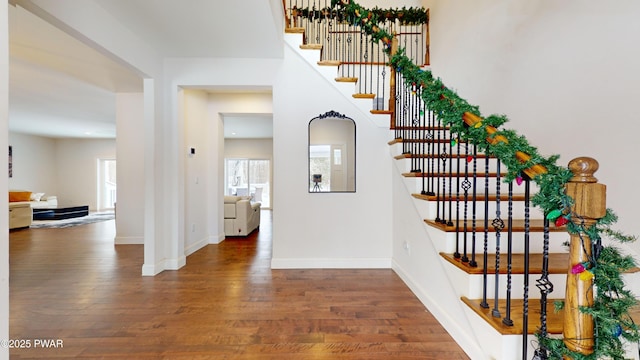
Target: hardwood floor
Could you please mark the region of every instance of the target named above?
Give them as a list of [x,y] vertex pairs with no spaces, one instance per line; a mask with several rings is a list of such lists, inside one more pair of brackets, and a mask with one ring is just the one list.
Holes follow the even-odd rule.
[[[10,232],[10,334],[12,339],[29,340],[30,349],[11,349],[11,359],[47,358],[173,359],[469,359],[392,270],[271,270],[271,211],[263,211],[260,230],[245,238],[229,238],[219,245],[209,245],[188,257],[186,266],[178,271],[166,271],[154,277],[142,277],[143,246],[139,245],[113,245],[114,220],[62,229],[29,229]],[[44,348],[41,339],[53,341],[57,348]]]

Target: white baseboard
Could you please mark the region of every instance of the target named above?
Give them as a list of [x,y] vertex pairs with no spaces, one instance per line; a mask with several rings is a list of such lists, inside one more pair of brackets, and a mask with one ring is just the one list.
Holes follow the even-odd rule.
[[344,259],[322,258],[274,258],[271,262],[271,269],[326,269],[330,268],[335,269],[370,269],[391,268],[391,258],[348,258]]
[[186,265],[186,256],[180,256],[180,257],[172,259],[166,259],[165,262],[165,270],[177,270],[181,268]]
[[134,244],[143,245],[144,243],[144,237],[141,236],[129,237],[118,236],[114,238],[114,244],[117,245],[136,245]]
[[199,250],[209,244],[208,239],[204,238],[185,248],[185,256],[188,256]]
[[420,285],[394,260],[392,268],[396,273],[429,311],[447,331],[453,338],[460,347],[464,350],[466,354],[471,355],[473,359],[487,359],[482,355],[485,352],[479,346],[471,330],[453,321],[448,314],[450,310],[440,304],[431,297]]
[[221,233],[217,235],[213,235],[209,237],[209,244],[219,244],[224,241],[226,237],[224,233]]
[[143,264],[142,269],[142,276],[154,276],[165,270],[177,270],[181,268],[186,265],[186,256],[182,256],[177,258],[171,259],[164,259],[160,261],[155,264]]
[[164,264],[164,260],[155,264],[143,264],[142,269],[142,276],[154,276],[165,270]]

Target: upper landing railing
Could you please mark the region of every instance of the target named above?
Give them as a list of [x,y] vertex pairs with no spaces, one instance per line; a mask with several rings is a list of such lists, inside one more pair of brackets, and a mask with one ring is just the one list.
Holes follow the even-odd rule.
[[[389,110],[391,70],[388,66],[389,54],[375,38],[375,34],[368,33],[356,22],[356,18],[333,7],[330,0],[284,0],[287,31],[299,31],[304,33],[304,48],[321,49],[320,65],[338,66],[337,81],[355,83],[354,97],[373,99],[372,109],[379,111]],[[396,41],[405,49],[405,53],[414,63],[424,65],[429,64],[428,10],[410,8],[412,9],[372,9],[370,14],[377,27],[389,29]]]

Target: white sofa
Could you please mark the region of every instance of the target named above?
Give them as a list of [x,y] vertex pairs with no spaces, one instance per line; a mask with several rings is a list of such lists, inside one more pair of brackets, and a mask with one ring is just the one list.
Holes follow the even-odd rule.
[[261,203],[257,202],[251,202],[250,197],[240,196],[224,196],[224,226],[225,236],[246,236],[259,227],[260,221],[260,217]]
[[55,207],[58,203],[56,196],[47,196],[43,193],[33,193],[28,191],[18,190],[9,190],[9,229],[13,229],[29,227],[32,223],[33,215],[33,208]]
[[9,202],[9,229],[14,229],[30,227],[32,223],[32,208],[28,202]]

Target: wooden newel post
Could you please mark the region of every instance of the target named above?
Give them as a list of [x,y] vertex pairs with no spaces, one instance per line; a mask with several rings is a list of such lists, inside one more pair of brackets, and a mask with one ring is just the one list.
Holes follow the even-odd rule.
[[[570,235],[570,245],[569,268],[567,276],[563,328],[564,343],[572,351],[587,355],[594,352],[594,324],[592,316],[585,314],[578,307],[593,305],[593,279],[580,278],[580,274],[573,274],[571,270],[576,264],[589,261],[592,254],[591,239],[584,233]],[[593,176],[599,166],[597,160],[586,157],[581,157],[573,160],[569,163],[569,168],[573,173],[573,177],[566,185],[566,192],[574,201],[571,220],[576,224],[583,224],[587,228],[595,224],[597,220],[605,216],[606,210],[606,185],[597,183],[597,179]]]

